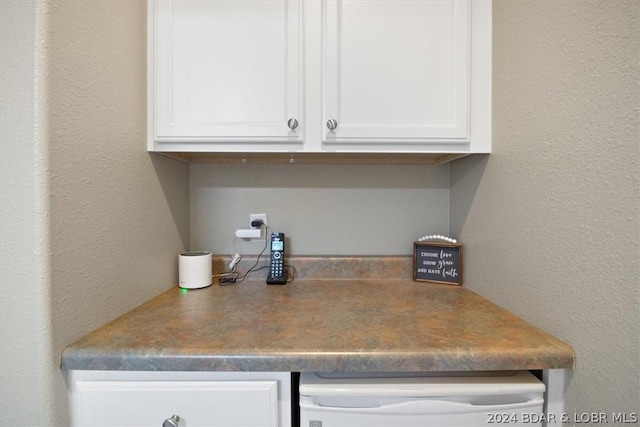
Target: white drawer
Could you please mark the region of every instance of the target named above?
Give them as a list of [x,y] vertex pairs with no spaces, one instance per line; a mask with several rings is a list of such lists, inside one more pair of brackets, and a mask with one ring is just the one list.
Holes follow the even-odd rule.
[[[178,427],[213,427],[217,426],[268,427],[277,427],[289,425],[288,411],[281,423],[279,384],[277,379],[246,380],[177,379],[138,380],[132,379],[86,379],[74,378],[71,389],[73,425],[77,427],[94,426],[107,427],[161,427],[165,420],[175,415],[179,416]],[[243,373],[237,373],[241,379]]]

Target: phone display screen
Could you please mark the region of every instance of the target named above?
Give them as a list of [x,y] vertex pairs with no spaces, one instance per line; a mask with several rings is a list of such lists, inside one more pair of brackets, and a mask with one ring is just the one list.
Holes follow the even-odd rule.
[[281,251],[283,250],[284,242],[282,241],[274,241],[276,240],[272,241],[271,250],[274,251]]

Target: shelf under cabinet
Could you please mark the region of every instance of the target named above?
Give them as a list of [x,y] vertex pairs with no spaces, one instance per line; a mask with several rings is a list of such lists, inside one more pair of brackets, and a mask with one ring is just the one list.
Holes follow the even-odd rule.
[[260,164],[374,164],[387,165],[391,164],[404,165],[440,165],[470,155],[469,153],[237,153],[203,152],[161,152],[157,153],[171,158],[190,163],[217,164],[241,164],[245,163]]

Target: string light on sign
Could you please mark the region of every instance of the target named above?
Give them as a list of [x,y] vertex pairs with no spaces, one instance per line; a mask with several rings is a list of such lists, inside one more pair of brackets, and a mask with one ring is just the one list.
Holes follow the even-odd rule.
[[431,240],[439,240],[444,241],[450,243],[457,243],[457,240],[446,236],[440,235],[427,235],[418,239],[419,243],[420,242]]

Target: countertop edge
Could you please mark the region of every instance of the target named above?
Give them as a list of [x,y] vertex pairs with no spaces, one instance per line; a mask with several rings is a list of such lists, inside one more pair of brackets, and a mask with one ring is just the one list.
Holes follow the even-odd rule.
[[290,354],[204,355],[200,356],[186,355],[117,355],[95,354],[65,350],[61,360],[61,370],[113,370],[136,371],[249,371],[261,372],[272,371],[305,372],[325,371],[330,372],[340,371],[349,372],[390,372],[487,371],[551,369],[572,369],[574,365],[574,352],[568,345],[566,350],[561,353],[556,351],[553,355],[530,353],[525,357],[521,354],[494,354],[489,357],[479,358],[472,355],[458,356],[454,354],[441,352],[437,354],[419,353],[369,354],[363,353]]

